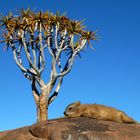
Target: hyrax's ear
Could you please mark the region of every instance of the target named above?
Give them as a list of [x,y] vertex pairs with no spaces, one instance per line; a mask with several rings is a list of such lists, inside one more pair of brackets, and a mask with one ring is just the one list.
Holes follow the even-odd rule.
[[77,106],[80,106],[81,102],[80,104],[80,101],[78,101],[74,104]]

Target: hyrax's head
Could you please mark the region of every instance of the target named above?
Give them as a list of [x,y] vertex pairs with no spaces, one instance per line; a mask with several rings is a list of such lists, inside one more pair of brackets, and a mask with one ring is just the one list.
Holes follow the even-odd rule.
[[81,104],[79,101],[68,105],[65,110],[64,115],[68,117],[75,117],[80,116],[79,111],[80,109],[79,108]]

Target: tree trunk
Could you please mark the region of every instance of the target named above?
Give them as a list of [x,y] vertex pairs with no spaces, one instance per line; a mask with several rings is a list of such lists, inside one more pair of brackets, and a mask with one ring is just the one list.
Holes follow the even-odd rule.
[[39,122],[43,121],[47,121],[48,119],[48,95],[47,97],[48,93],[47,89],[44,90],[43,88],[41,95],[40,95],[37,107],[37,121]]

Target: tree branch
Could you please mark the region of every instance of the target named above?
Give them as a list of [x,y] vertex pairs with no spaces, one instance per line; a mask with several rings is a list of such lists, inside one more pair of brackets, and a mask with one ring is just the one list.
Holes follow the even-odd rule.
[[40,95],[36,87],[36,81],[34,77],[31,82],[31,84],[33,96],[35,100],[37,107],[38,105],[39,97]]
[[78,53],[80,50],[81,52],[81,48],[82,50],[86,44],[87,40],[85,39],[83,39],[80,45],[79,44],[76,50],[75,48],[75,52]]
[[49,26],[47,38],[47,43],[49,52],[53,58],[54,56],[53,51],[51,50],[53,42],[52,43],[52,38],[51,31],[49,30],[51,30]]
[[57,73],[57,77],[62,77],[69,73],[71,71],[72,67],[72,66],[74,62],[75,57],[80,50],[83,49],[84,45],[85,47],[86,41],[87,40],[82,40],[81,44],[79,45],[81,46],[76,47],[79,49],[74,50],[73,46],[72,48],[73,52],[67,62],[63,71],[64,72],[62,72],[58,74]]
[[42,39],[42,25],[40,22],[39,29],[39,41],[40,45],[39,52],[39,59],[38,63],[40,63],[40,66],[42,62],[42,67],[40,68],[39,73],[42,73],[45,67],[45,59],[43,46]]
[[[53,53],[52,66],[51,79],[54,77],[56,77],[57,73],[56,70],[56,64],[58,63],[59,68],[60,66],[60,62],[59,64],[60,60],[60,56],[62,51],[62,48],[64,44],[66,36],[67,31],[65,30],[62,36],[62,40],[60,45],[58,49],[56,49],[58,50]],[[56,40],[55,39],[55,41],[56,41]],[[56,44],[56,43],[55,42],[55,44]],[[55,45],[55,47],[56,47],[56,46]],[[58,47],[58,46],[57,45],[57,47]]]
[[[14,59],[17,65],[21,70],[24,75],[27,79],[31,80],[31,78],[28,74],[27,75],[28,71],[27,69],[23,67],[22,62],[20,56],[20,52],[17,53],[17,51],[13,43],[11,42],[9,42],[13,52]],[[18,53],[18,58],[17,56]]]
[[34,34],[31,34],[30,38],[32,49],[34,61],[34,66],[36,66],[36,54],[34,44]]
[[59,48],[62,52],[62,48],[65,42],[66,34],[67,34],[67,30],[65,29],[64,33],[62,33],[62,38],[61,43],[59,47]]
[[33,63],[31,59],[29,50],[28,49],[27,45],[25,41],[24,35],[24,31],[23,31],[22,35],[21,38],[22,36],[22,41],[26,55],[30,65],[35,71],[37,75],[41,75],[40,74],[36,67]]
[[64,68],[63,72],[62,72],[58,74],[57,73],[57,77],[62,77],[69,73],[71,71],[73,63],[74,63],[74,59],[76,55],[74,52],[68,60]]
[[58,96],[58,93],[62,84],[63,80],[63,77],[61,77],[60,76],[59,81],[55,90],[54,93],[50,96],[48,101],[48,105],[52,103],[54,99]]
[[55,46],[58,51],[58,26],[56,24],[55,29]]

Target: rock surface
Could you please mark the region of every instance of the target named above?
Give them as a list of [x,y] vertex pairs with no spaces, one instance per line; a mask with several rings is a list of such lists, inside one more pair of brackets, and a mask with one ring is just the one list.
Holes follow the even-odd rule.
[[140,140],[140,124],[131,124],[119,123],[108,121],[99,120],[88,118],[83,117],[80,117],[76,118],[64,118],[52,120],[50,120],[47,122],[38,123],[31,126],[29,126],[13,130],[2,132],[0,132],[0,140]]

